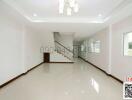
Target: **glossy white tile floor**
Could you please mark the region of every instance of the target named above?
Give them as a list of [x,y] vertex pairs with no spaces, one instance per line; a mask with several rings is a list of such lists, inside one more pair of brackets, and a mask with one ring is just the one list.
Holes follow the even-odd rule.
[[118,82],[110,77],[106,76],[104,73],[85,62],[81,60],[79,60],[74,64],[44,64],[32,71],[28,74],[24,76],[13,82],[7,86],[1,89],[0,90],[0,100],[123,100],[122,97],[122,84]]

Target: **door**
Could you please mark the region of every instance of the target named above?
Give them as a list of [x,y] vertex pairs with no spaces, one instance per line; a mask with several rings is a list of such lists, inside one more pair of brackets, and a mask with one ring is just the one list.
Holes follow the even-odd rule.
[[44,53],[44,61],[45,63],[49,63],[50,61],[50,53]]

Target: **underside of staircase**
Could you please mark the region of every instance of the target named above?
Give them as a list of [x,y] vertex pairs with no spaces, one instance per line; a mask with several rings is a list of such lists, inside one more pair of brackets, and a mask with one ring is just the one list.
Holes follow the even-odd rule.
[[[66,44],[65,46],[64,40],[66,43],[66,40],[69,44],[69,40],[66,39],[69,39],[64,37],[66,36],[63,36],[59,33],[58,32],[54,32],[54,43],[55,47],[54,51],[50,53],[50,62],[58,62],[62,63],[60,62],[67,63],[73,63],[73,51],[70,47],[70,50]],[[71,43],[70,45],[72,45]],[[61,40],[63,41],[60,41]]]
[[51,53],[50,56],[51,59],[50,60],[51,63],[73,63],[73,60],[62,54],[57,52],[58,51],[55,51]]
[[57,62],[60,63],[58,62],[63,63],[61,62],[66,63],[73,63],[73,52],[64,46],[60,43],[56,41],[55,42],[55,48],[54,53],[53,51],[50,55],[50,62]]

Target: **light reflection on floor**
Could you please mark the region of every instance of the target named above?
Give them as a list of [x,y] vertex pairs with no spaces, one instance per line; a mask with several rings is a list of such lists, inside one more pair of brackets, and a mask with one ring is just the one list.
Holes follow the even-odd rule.
[[85,62],[81,60],[77,60],[77,62],[73,64],[44,64],[39,67],[23,77],[17,80],[0,90],[0,100],[122,100],[122,84],[121,84],[115,80],[110,77],[106,76],[104,73]]

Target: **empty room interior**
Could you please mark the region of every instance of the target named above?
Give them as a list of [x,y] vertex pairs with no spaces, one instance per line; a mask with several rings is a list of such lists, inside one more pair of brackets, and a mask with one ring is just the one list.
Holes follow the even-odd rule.
[[0,100],[124,100],[123,95],[125,90],[125,97],[132,99],[132,87],[123,89],[123,83],[127,81],[132,82],[132,0],[0,0]]

